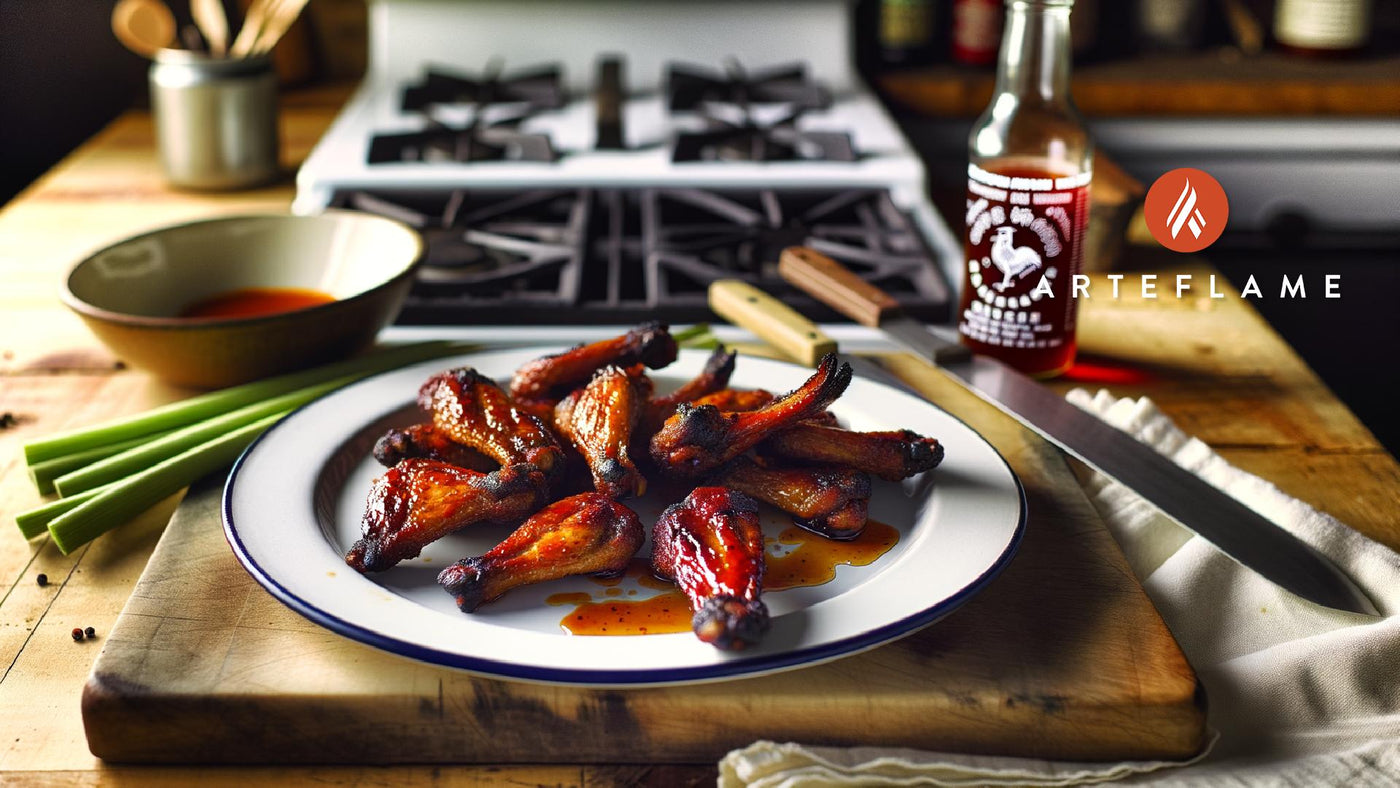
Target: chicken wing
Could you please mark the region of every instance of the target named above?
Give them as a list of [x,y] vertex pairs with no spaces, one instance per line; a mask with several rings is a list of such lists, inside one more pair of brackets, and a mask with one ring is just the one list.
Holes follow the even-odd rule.
[[598,493],[584,493],[554,503],[532,516],[502,542],[480,557],[462,559],[440,572],[438,581],[454,598],[461,611],[470,612],[514,588],[580,574],[615,574],[624,571],[645,540],[645,531],[638,517],[632,510]]
[[643,377],[635,377],[619,367],[610,366],[598,371],[586,387],[565,398],[556,408],[554,421],[557,431],[578,449],[589,466],[596,491],[615,500],[645,494],[646,480],[637,469],[630,455],[630,436],[646,408],[649,387]]
[[621,336],[535,359],[521,366],[512,378],[510,389],[512,396],[521,402],[557,399],[567,394],[568,390],[588,381],[595,371],[609,365],[626,366],[640,363],[656,370],[671,363],[677,358],[678,348],[665,323],[650,322],[641,325]]
[[415,424],[402,429],[391,429],[377,441],[373,449],[373,457],[383,465],[392,468],[404,459],[415,458],[435,459],[459,467],[482,472],[489,472],[500,467],[499,463],[475,450],[454,441],[435,428],[431,423]]
[[504,466],[529,463],[546,474],[554,474],[563,461],[563,452],[554,436],[539,419],[519,408],[495,382],[471,368],[459,368],[434,375],[419,391],[419,405],[431,414],[433,426],[447,438],[481,452]]
[[724,390],[734,369],[737,353],[721,346],[716,348],[699,374],[669,394],[651,398],[635,432],[637,442],[644,445],[662,426],[680,404],[691,402]]
[[802,468],[764,467],[746,458],[739,458],[724,468],[713,482],[738,490],[757,499],[773,505],[792,515],[797,525],[833,539],[845,540],[858,537],[867,522],[871,483],[869,475],[858,470],[829,466]]
[[807,463],[843,466],[874,474],[890,481],[898,481],[934,468],[943,460],[944,448],[935,438],[926,438],[908,430],[872,432],[858,432],[806,422],[773,435],[758,446],[759,454]]
[[753,411],[725,412],[712,405],[682,404],[650,442],[650,454],[659,467],[675,476],[692,477],[705,473],[744,453],[771,434],[820,413],[846,389],[850,382],[852,373],[850,365],[840,364],[834,354],[828,354],[808,381],[787,395]]
[[[726,388],[693,400],[693,404],[698,405],[709,404],[714,405],[722,411],[737,412],[756,410],[772,402],[776,398],[772,393],[764,389],[742,390]],[[811,416],[803,422],[830,426],[840,426],[836,416],[828,410],[823,410]]]
[[699,375],[684,384],[669,394],[652,399],[651,404],[653,408],[664,412],[663,420],[680,404],[693,401],[725,389],[735,368],[737,352],[727,350],[722,346],[718,346],[712,353]]
[[668,507],[657,521],[652,532],[652,564],[655,574],[674,580],[689,600],[694,616],[691,624],[699,639],[724,650],[739,650],[756,643],[769,625],[768,609],[760,598],[764,569],[764,542],[759,523],[757,503],[743,493],[721,487],[698,487],[682,502]]
[[696,398],[691,403],[696,406],[712,405],[725,412],[739,412],[756,410],[769,404],[775,399],[775,395],[764,389],[743,390],[737,389],[725,388],[710,394]]
[[484,522],[508,522],[522,519],[545,503],[548,485],[545,475],[532,465],[514,465],[487,474],[459,468],[437,460],[408,458],[374,481],[362,522],[363,537],[354,544],[346,555],[346,563],[360,572],[386,571],[400,561],[416,557],[427,544],[468,525]]

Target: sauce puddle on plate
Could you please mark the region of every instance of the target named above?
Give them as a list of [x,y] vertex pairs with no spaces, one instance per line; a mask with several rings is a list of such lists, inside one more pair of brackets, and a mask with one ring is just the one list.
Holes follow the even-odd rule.
[[[548,604],[575,608],[560,620],[560,627],[570,634],[587,636],[664,634],[690,631],[692,614],[687,599],[673,584],[655,577],[647,560],[634,558],[625,573],[615,578],[589,578],[604,589],[598,595],[580,592],[554,594],[545,599]],[[769,538],[766,559],[764,591],[821,585],[834,580],[839,565],[868,566],[889,551],[899,540],[898,530],[886,524],[871,520],[857,539],[842,542],[828,539],[794,526],[784,529],[775,540]],[[638,594],[636,589],[623,589],[620,584],[629,579],[641,587],[663,592],[648,598],[635,600],[624,598]]]
[[182,310],[178,316],[186,318],[240,318],[294,311],[335,301],[333,296],[317,290],[298,288],[247,288],[228,291],[194,303]]

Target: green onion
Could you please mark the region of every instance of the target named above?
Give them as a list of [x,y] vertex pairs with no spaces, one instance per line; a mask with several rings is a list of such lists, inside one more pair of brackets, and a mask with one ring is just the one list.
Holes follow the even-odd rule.
[[29,467],[29,474],[40,494],[51,494],[56,491],[52,481],[60,476],[116,454],[168,435],[171,432],[161,432],[147,436],[61,456],[35,463]]
[[209,473],[229,465],[265,430],[286,415],[288,411],[271,415],[169,458],[98,491],[89,499],[51,520],[47,528],[55,544],[65,556],[100,535],[128,521],[152,506]]
[[358,376],[348,375],[247,406],[175,431],[162,438],[150,441],[59,477],[54,482],[60,496],[66,497],[114,482],[137,473],[161,461],[211,441],[231,431],[271,415],[292,410],[328,392],[353,382]]
[[25,459],[30,465],[106,445],[123,442],[182,427],[293,391],[349,375],[363,377],[413,363],[469,350],[473,346],[447,341],[433,341],[393,347],[378,352],[307,370],[266,379],[212,392],[174,403],[137,415],[33,441],[24,446]]
[[692,340],[711,334],[711,326],[707,323],[699,323],[687,328],[671,332],[671,336],[678,344],[688,346],[686,343]]
[[58,516],[93,498],[108,487],[103,486],[68,497],[56,500],[17,514],[16,522],[22,535],[28,540],[47,533],[47,524]]

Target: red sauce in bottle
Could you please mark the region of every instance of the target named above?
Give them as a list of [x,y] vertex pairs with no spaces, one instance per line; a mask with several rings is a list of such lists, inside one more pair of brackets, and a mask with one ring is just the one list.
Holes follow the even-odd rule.
[[180,312],[180,317],[191,318],[242,318],[293,311],[332,302],[336,298],[321,291],[302,288],[245,288],[222,293],[190,305]]
[[1070,296],[1073,277],[1081,272],[1084,230],[1089,212],[1089,173],[1069,174],[1055,171],[1036,161],[1002,160],[969,167],[965,246],[966,270],[958,320],[962,341],[976,352],[993,356],[1028,374],[1042,376],[1056,375],[1071,366],[1075,355],[1076,301]]

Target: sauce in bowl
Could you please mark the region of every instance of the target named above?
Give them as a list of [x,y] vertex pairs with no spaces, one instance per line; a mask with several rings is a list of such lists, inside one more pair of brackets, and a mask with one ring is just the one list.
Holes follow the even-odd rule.
[[179,316],[185,318],[243,318],[294,311],[335,301],[333,296],[317,290],[298,288],[278,288],[248,288],[229,291],[191,304],[181,311]]

